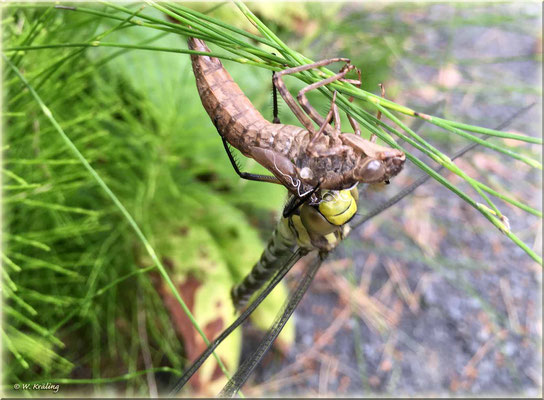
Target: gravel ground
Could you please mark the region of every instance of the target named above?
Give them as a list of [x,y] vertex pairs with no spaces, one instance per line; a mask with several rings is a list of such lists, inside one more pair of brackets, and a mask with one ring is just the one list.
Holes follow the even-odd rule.
[[[540,396],[542,382],[541,311],[541,268],[473,209],[440,185],[430,181],[407,199],[374,219],[350,236],[346,244],[322,268],[296,313],[297,343],[286,357],[272,351],[265,358],[244,391],[249,396],[273,395],[324,396],[424,395],[431,396],[464,395],[501,395]],[[541,63],[531,57],[541,46],[541,6],[537,4],[507,5],[486,6],[490,21],[495,16],[512,16],[512,21],[498,26],[457,26],[451,22],[454,15],[468,19],[480,16],[483,8],[454,10],[448,5],[429,5],[427,11],[401,12],[397,17],[430,26],[408,41],[419,58],[440,61],[438,68],[409,59],[398,60],[389,87],[396,85],[407,88],[393,101],[423,110],[442,98],[446,103],[435,114],[459,121],[494,128],[521,107],[537,102],[532,109],[509,125],[509,129],[536,136],[541,134]],[[474,176],[486,180],[486,170],[494,173],[488,180],[534,207],[540,208],[542,175],[490,151],[477,151],[458,163]],[[501,209],[509,218],[513,231],[541,253],[541,225],[538,218],[501,204]],[[366,207],[392,195],[420,175],[415,167],[409,166],[385,191],[367,193],[361,201]],[[250,328],[245,332],[244,357],[256,346],[259,336]],[[451,63],[437,57],[447,45]],[[507,62],[482,61],[500,57],[510,58]],[[439,144],[442,150],[448,150],[449,144]],[[458,140],[452,148],[463,146]],[[479,62],[457,62],[471,59]]]

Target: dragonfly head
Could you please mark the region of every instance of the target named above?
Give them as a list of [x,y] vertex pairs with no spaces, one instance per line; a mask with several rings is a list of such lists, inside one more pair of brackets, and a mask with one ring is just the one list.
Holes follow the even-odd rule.
[[375,183],[387,181],[398,174],[402,170],[405,160],[405,155],[402,151],[395,149],[390,149],[387,151],[378,153],[373,157],[366,157],[362,158],[353,172],[353,176],[358,182],[371,183]]
[[392,177],[396,175],[402,170],[406,157],[403,151],[397,149],[384,146],[378,144],[354,134],[345,133],[340,136],[344,144],[350,146],[359,157],[357,164],[354,169],[352,175],[354,179],[359,182],[370,183],[375,183],[387,181]]
[[406,158],[405,154],[401,150],[395,149],[391,149],[388,151],[380,154],[383,163],[385,168],[385,177],[384,181],[388,181],[392,177],[396,176],[402,169],[404,165]]
[[357,211],[357,207],[358,193],[356,187],[350,190],[332,191],[323,191],[321,202],[316,206],[305,203],[301,206],[300,213],[300,217],[303,224],[307,231],[311,234],[323,236],[333,232],[346,223],[354,216]]

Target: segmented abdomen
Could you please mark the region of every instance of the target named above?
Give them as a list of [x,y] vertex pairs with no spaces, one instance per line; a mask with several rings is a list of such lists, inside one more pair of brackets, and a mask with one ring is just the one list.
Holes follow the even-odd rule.
[[[218,58],[196,55],[191,55],[192,65],[198,89],[202,103],[208,114],[221,135],[225,137],[233,146],[244,152],[244,142],[250,142],[253,131],[257,131],[272,123],[264,119],[227,72]],[[210,52],[210,50],[202,40],[194,38],[188,38],[189,48],[197,51]],[[249,131],[250,126],[254,128]]]
[[[232,145],[248,157],[252,157],[251,150],[252,146],[268,149],[272,149],[293,159],[298,159],[300,149],[305,149],[309,140],[308,132],[302,128],[290,125],[278,124],[273,124],[266,120],[254,106],[227,72],[218,58],[198,55],[191,55],[192,65],[196,80],[197,88],[203,105],[219,133]],[[202,40],[194,38],[188,38],[189,49],[205,52],[211,51]]]
[[233,287],[231,291],[231,295],[235,308],[238,310],[245,306],[252,295],[270,279],[275,272],[284,265],[288,258],[292,255],[297,243],[296,239],[287,225],[288,220],[282,219],[275,228],[273,235],[269,242],[260,259],[255,265],[251,271],[244,279],[241,283]]

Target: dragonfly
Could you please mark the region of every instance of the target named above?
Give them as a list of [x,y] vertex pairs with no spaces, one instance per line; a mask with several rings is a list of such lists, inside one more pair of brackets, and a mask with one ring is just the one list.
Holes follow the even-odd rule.
[[[284,304],[274,322],[252,354],[245,360],[220,393],[219,397],[233,397],[247,380],[256,367],[270,348],[302,299],[322,263],[340,242],[339,240],[331,251],[320,251],[312,258],[294,290]],[[175,383],[170,390],[170,395],[174,396],[178,393],[220,344],[237,328],[241,325],[282,280],[296,263],[311,251],[310,246],[304,246],[304,242],[300,242],[301,247],[293,248],[287,257],[283,258],[273,276],[262,290],[240,314],[233,323],[217,336]],[[425,174],[421,176],[410,185],[404,188],[381,204],[361,215],[357,215],[342,226],[343,239],[352,231],[356,231],[373,218],[398,203],[428,181],[431,177]],[[530,105],[517,111],[496,127],[495,129],[504,129],[514,120],[534,106]],[[479,145],[477,142],[466,146],[450,157],[454,160],[463,156]],[[359,194],[351,189],[350,194],[357,201]],[[277,225],[286,224],[288,218],[283,217]],[[436,167],[435,172],[443,172],[444,166]],[[480,136],[485,140],[488,136]]]
[[[254,353],[244,362],[219,395],[221,397],[231,397],[236,394],[277,337],[301,300],[322,263],[350,232],[405,197],[431,177],[425,175],[377,208],[368,212],[360,220],[355,220],[358,196],[357,184],[347,180],[352,186],[344,189],[342,184],[330,190],[331,181],[338,183],[338,176],[328,182],[326,174],[315,181],[305,180],[302,171],[313,164],[303,163],[293,169],[290,165],[278,167],[277,156],[285,157],[286,153],[282,153],[270,143],[263,149],[257,146],[258,128],[263,129],[266,135],[276,132],[271,138],[282,137],[278,132],[283,131],[309,136],[305,143],[309,146],[314,139],[330,128],[331,115],[335,116],[336,135],[347,135],[339,133],[338,112],[334,104],[334,96],[330,111],[317,132],[280,124],[275,113],[274,118],[275,124],[271,124],[262,117],[232,80],[219,61],[211,57],[192,55],[192,60],[198,88],[204,106],[219,132],[232,165],[240,177],[252,180],[284,184],[291,194],[283,214],[266,249],[250,274],[239,284],[234,287],[231,294],[236,308],[242,312],[237,319],[215,339],[174,385],[170,393],[175,396],[221,342],[249,316],[300,259],[310,253],[314,253],[306,271],[295,290],[285,304],[276,320]],[[370,162],[376,166],[365,171],[381,171],[380,177],[370,177],[365,183],[386,182],[401,169],[390,169],[387,164],[403,167],[404,153],[381,147],[370,140],[364,142],[368,152],[358,156],[368,166]],[[245,155],[254,158],[273,173],[272,177],[241,172],[229,148],[228,143],[237,148]],[[221,99],[227,94],[222,91],[228,86],[236,94],[236,102],[226,101],[228,111],[222,109]],[[201,51],[210,51],[201,40],[189,38],[189,47]],[[273,75],[274,89],[286,90],[280,82],[281,72]],[[466,147],[452,157],[457,158],[476,147],[476,142]],[[218,87],[220,92],[211,101],[207,96]],[[254,129],[244,128],[241,122],[249,120]],[[496,129],[503,129],[515,115]],[[343,79],[345,72],[341,70],[336,79]],[[321,149],[320,157],[329,157]],[[250,297],[256,298],[247,306]],[[205,84],[199,84],[199,80],[206,80]],[[219,79],[225,79],[226,85]],[[258,292],[268,282],[265,288]]]
[[[314,250],[317,252],[317,259],[321,261],[347,236],[350,230],[349,223],[357,213],[358,188],[352,188],[351,190],[335,191],[324,190],[320,194],[322,201],[316,206],[307,201],[301,205],[288,217],[281,218],[261,258],[244,280],[233,288],[232,297],[237,309],[242,309],[252,295],[256,293],[259,288],[269,281],[268,285],[258,296],[240,315],[235,322],[220,335],[206,350],[175,385],[171,392],[172,396],[180,390],[217,346],[238,326],[243,322],[282,279],[292,266],[303,257]],[[307,279],[314,276],[317,270],[316,268],[313,275],[307,275],[305,281],[307,285],[312,281]]]
[[233,287],[231,295],[235,307],[238,311],[245,306],[251,297],[280,267],[293,252],[295,248],[299,248],[304,254],[316,249],[322,257],[336,247],[349,233],[349,221],[355,216],[357,209],[358,192],[356,187],[350,190],[338,191],[326,191],[320,194],[321,202],[316,206],[308,202],[303,203],[291,216],[282,218],[279,222],[268,244],[261,257],[252,270],[241,283]]

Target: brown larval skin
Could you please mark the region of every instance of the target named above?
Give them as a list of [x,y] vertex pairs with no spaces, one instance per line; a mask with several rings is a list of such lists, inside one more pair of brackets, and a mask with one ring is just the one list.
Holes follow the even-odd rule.
[[[310,134],[306,129],[290,125],[274,124],[266,120],[252,104],[222,65],[218,58],[198,55],[191,55],[192,64],[198,90],[202,103],[221,136],[246,156],[255,159],[269,170],[288,189],[298,195],[311,189],[320,182],[320,189],[339,190],[349,188],[359,182],[369,182],[369,183],[384,181],[397,174],[402,167],[402,163],[386,169],[382,175],[371,182],[353,173],[367,155],[358,150],[344,147],[331,155],[323,156],[310,156],[306,150],[310,141]],[[188,38],[189,48],[197,51],[210,52],[206,44],[200,39]],[[319,147],[330,149],[336,146],[329,146],[329,136],[321,135],[318,143]],[[301,178],[300,171],[306,167],[311,171],[310,177]],[[298,181],[303,182],[298,189],[294,183]]]

